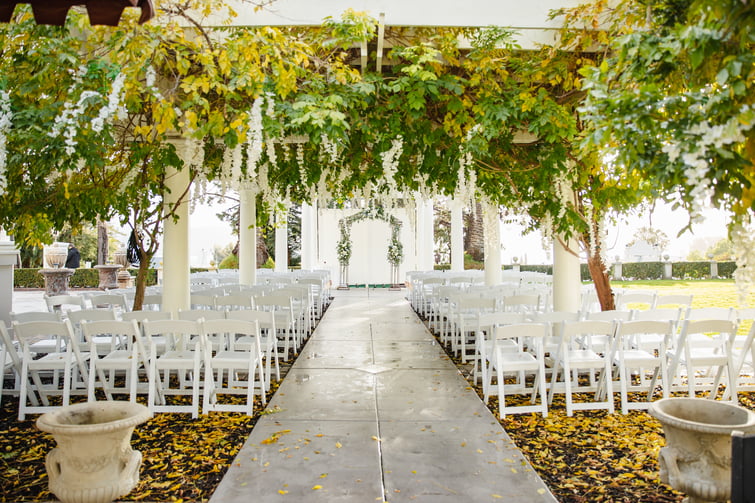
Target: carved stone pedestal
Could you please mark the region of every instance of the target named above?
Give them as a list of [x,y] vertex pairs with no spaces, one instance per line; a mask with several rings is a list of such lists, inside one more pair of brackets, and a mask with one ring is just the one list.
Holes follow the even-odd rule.
[[152,415],[148,408],[139,404],[120,401],[99,401],[71,405],[40,416],[37,421],[37,427],[41,430],[52,434],[58,445],[47,454],[46,463],[50,491],[64,503],[106,503],[128,494],[138,483],[142,457],[140,452],[131,449],[130,440],[135,426],[148,420]]
[[663,426],[667,445],[660,450],[660,480],[686,495],[685,503],[724,502],[729,500],[731,493],[731,435],[734,430],[749,433],[755,431],[755,413],[743,407],[729,403],[699,398],[675,398],[660,399],[650,404],[649,411]]
[[98,265],[93,267],[98,270],[99,276],[99,281],[98,288],[102,290],[109,289],[114,289],[118,288],[118,272],[122,266],[114,264],[107,265]]
[[58,295],[64,295],[69,294],[69,283],[70,277],[74,274],[75,270],[66,268],[55,268],[47,269],[40,269],[38,272],[44,276],[45,280],[45,294],[49,296]]

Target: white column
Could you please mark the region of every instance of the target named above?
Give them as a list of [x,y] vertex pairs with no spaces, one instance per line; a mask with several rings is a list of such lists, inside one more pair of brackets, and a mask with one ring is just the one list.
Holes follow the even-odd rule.
[[575,312],[579,310],[581,306],[581,292],[580,263],[578,255],[569,251],[578,249],[575,242],[572,240],[566,243],[570,250],[566,249],[559,239],[554,239],[553,249],[554,253],[553,276],[553,309],[556,311],[566,311]]
[[275,242],[275,272],[288,272],[288,228],[287,224],[288,212],[286,207],[285,211],[276,213]]
[[13,309],[13,290],[14,268],[18,259],[19,252],[14,243],[1,228],[0,230],[0,322],[4,322],[6,326],[10,326],[10,319],[9,314]]
[[164,222],[163,245],[163,302],[162,309],[171,312],[176,317],[179,309],[188,309],[190,305],[190,294],[189,235],[189,217],[188,188],[190,184],[190,176],[188,167],[180,171],[172,167],[168,167],[166,171],[166,186],[169,190],[164,197],[165,208],[172,207],[180,198],[184,198],[174,211],[178,218],[174,223],[174,218],[166,218]]
[[250,286],[256,284],[256,239],[257,235],[256,218],[256,195],[255,191],[247,187],[242,187],[239,192],[240,196],[239,223],[239,280],[240,284]]
[[451,202],[451,271],[464,271],[464,263],[463,224],[463,208],[460,201],[453,199]]
[[498,206],[488,201],[484,201],[482,205],[483,211],[483,227],[485,247],[484,252],[485,284],[489,286],[500,284],[502,280],[502,273],[501,252],[500,245],[501,241],[500,232],[500,221],[499,217]]
[[301,216],[301,270],[311,270],[316,268],[317,260],[317,200],[310,204],[306,203],[302,203]]
[[434,270],[434,212],[432,199],[429,199],[423,203],[424,209],[424,232],[423,236],[424,240],[423,247],[423,270]]

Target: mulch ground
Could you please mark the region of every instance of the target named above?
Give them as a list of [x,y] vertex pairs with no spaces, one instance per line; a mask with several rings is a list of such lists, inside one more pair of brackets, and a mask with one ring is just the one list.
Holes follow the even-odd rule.
[[[665,442],[661,424],[645,412],[634,411],[626,415],[599,411],[580,411],[567,418],[563,402],[557,396],[547,418],[537,414],[510,415],[500,422],[560,502],[681,502],[684,496],[659,481],[657,454]],[[245,441],[258,418],[262,407],[255,402],[256,415],[251,417],[238,413],[211,413],[194,420],[187,414],[159,414],[136,428],[132,440],[133,448],[142,452],[143,459],[140,484],[123,500],[140,501],[207,501]],[[34,415],[22,422],[17,421],[17,398],[3,396],[0,413],[0,501],[48,501],[55,498],[49,493],[44,458],[55,444],[51,436],[36,429]],[[755,394],[746,393],[739,396],[742,405],[755,411]],[[497,418],[498,398],[492,397],[488,406]],[[458,365],[463,375],[469,375],[469,366]]]

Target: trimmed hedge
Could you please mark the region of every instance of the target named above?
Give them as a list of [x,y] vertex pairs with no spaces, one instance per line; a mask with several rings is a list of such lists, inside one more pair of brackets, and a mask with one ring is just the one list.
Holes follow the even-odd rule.
[[[18,268],[14,270],[14,288],[45,288],[44,276],[38,272],[39,268]],[[69,282],[69,286],[73,288],[97,288],[99,284],[99,270],[92,268],[78,268],[70,278]],[[151,268],[148,272],[147,281],[148,286],[157,284],[157,270]],[[135,270],[131,270],[132,277],[136,275]]]
[[[637,263],[622,263],[622,279],[633,280],[658,280],[663,279],[665,264],[661,262],[641,262]],[[710,261],[701,261],[699,262],[672,262],[672,279],[708,279],[710,275]],[[736,268],[736,262],[717,262],[718,278],[731,279]],[[524,271],[552,274],[553,270],[552,265],[521,265],[519,270]],[[591,280],[589,269],[585,263],[580,263],[580,270],[581,280],[586,282]],[[450,264],[435,264],[434,270],[450,270]],[[614,266],[611,266],[610,278],[614,278]],[[504,265],[503,270],[511,269],[513,265]]]

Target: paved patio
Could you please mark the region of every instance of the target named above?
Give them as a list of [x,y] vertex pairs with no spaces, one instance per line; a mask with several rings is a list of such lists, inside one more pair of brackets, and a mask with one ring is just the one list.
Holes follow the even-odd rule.
[[354,289],[336,293],[335,299],[269,405],[267,414],[262,416],[210,501],[216,503],[259,501],[360,502],[386,501],[439,502],[475,502],[488,501],[531,502],[556,500],[507,435],[410,308],[402,291]]

